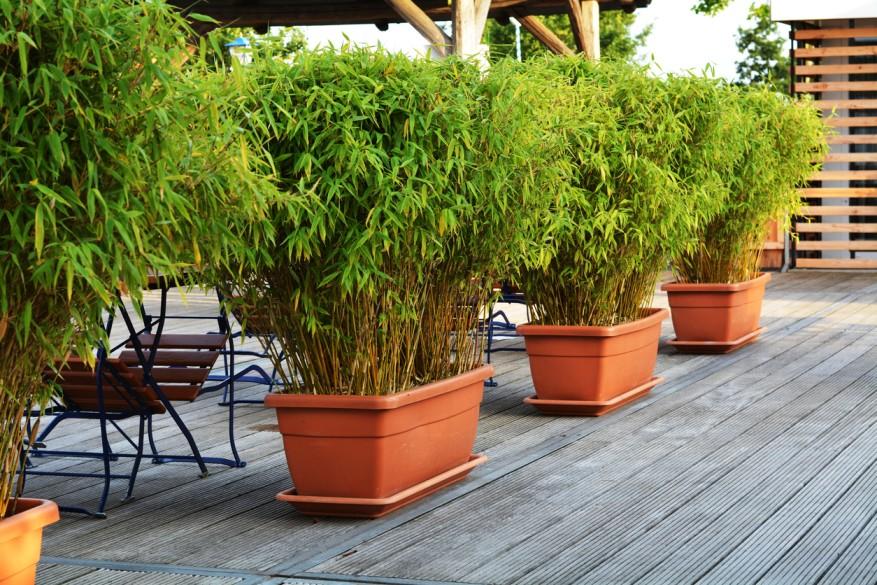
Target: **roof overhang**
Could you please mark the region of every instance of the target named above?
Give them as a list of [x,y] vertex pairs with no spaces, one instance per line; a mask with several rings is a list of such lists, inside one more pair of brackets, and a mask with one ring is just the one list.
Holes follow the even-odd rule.
[[[363,24],[385,25],[404,21],[384,0],[168,0],[188,12],[195,12],[209,16],[224,24],[236,26],[297,26]],[[489,16],[503,20],[515,15],[541,15],[565,13],[569,10],[568,0],[492,0]],[[451,20],[451,9],[449,0],[416,0],[416,4],[434,20]],[[601,10],[624,10],[629,12],[649,5],[652,0],[598,0]]]

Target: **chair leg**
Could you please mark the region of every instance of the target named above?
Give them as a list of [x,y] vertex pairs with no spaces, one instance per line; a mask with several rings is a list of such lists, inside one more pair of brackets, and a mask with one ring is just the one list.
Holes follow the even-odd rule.
[[[487,340],[485,350],[486,364],[490,365],[492,357],[493,329],[494,305],[493,303],[488,306],[487,317],[487,321],[486,325],[487,329]],[[485,383],[485,387],[496,387],[498,384],[492,375]]]
[[153,424],[152,417],[150,416],[147,423],[147,432],[152,457],[156,459],[159,455],[155,441],[153,433]]
[[[235,442],[234,425],[235,391],[235,377],[233,373],[229,378],[229,382],[226,388],[228,392],[228,413],[229,411],[228,423],[229,441],[231,450],[236,467],[242,468],[247,464],[241,460],[237,450]],[[229,345],[231,352],[229,355],[229,361],[232,373],[234,371],[235,366],[234,359],[234,344],[230,338]]]
[[102,415],[99,420],[100,424],[103,457],[102,458],[104,470],[104,484],[100,500],[97,511],[93,515],[97,518],[106,518],[105,509],[110,489],[111,477],[110,461],[111,459],[111,448],[108,440],[106,418]]
[[130,474],[127,492],[122,502],[127,502],[133,499],[133,489],[143,454],[144,448],[144,438],[145,422],[148,418],[151,423],[151,416],[141,416],[139,423],[139,431],[138,436],[137,451]]

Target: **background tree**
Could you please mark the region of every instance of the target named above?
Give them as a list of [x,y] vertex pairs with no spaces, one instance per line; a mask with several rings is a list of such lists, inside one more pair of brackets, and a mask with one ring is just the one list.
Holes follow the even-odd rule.
[[750,5],[747,25],[738,29],[736,47],[745,57],[736,63],[737,82],[749,85],[757,84],[769,86],[780,92],[788,91],[790,75],[790,62],[786,47],[786,40],[780,35],[778,25],[771,20],[769,4]]
[[[778,25],[771,21],[769,2],[752,3],[749,9],[749,14],[746,25],[738,28],[736,46],[744,57],[736,63],[737,83],[749,85],[756,84],[770,86],[777,91],[786,92],[789,86],[790,63],[786,48],[786,40],[780,33]],[[693,9],[697,14],[716,15],[727,7],[732,0],[698,0]]]
[[[605,59],[632,60],[640,47],[644,45],[651,31],[651,25],[638,34],[633,34],[632,27],[636,19],[636,14],[628,14],[621,11],[605,11],[600,13],[600,31],[601,57]],[[485,32],[485,41],[490,47],[491,60],[515,55],[515,29],[511,23],[503,25],[494,20],[489,20]],[[576,47],[568,16],[561,14],[542,17],[543,21],[570,47]],[[548,51],[539,41],[525,30],[521,31],[521,52],[523,60]]]

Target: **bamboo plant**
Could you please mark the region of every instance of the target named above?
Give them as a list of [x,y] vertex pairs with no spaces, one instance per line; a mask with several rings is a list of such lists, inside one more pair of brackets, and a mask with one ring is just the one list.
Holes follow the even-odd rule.
[[699,230],[695,246],[678,255],[674,262],[674,271],[679,282],[700,283],[738,283],[758,277],[768,221],[777,220],[787,229],[791,217],[801,210],[801,201],[798,189],[816,172],[827,151],[827,128],[820,119],[819,112],[806,100],[796,101],[767,89],[754,87],[735,89],[730,107],[738,112],[735,118],[740,130],[739,137],[727,147],[740,153],[720,174],[727,194],[718,214]]
[[515,71],[502,68],[485,82],[475,64],[453,59],[437,62],[346,47],[336,51],[301,52],[292,64],[267,61],[240,73],[252,82],[251,100],[244,104],[254,141],[269,151],[290,205],[299,211],[277,221],[278,243],[270,255],[279,261],[251,273],[250,284],[239,291],[249,307],[257,307],[270,320],[279,350],[273,356],[289,392],[363,395],[392,394],[469,370],[481,364],[481,336],[475,334],[491,281],[517,233],[515,226],[522,206],[534,195],[530,156],[541,133],[527,113],[532,108],[518,91],[526,80]]
[[183,19],[161,2],[142,0],[0,0],[0,157],[4,162],[0,185],[0,518],[15,512],[16,474],[21,463],[29,412],[41,403],[48,386],[41,378],[42,369],[74,351],[93,361],[92,348],[101,340],[103,312],[115,302],[117,289],[124,284],[136,299],[150,269],[177,277],[183,270],[200,266],[220,270],[256,262],[261,247],[255,244],[273,236],[273,226],[266,213],[276,189],[263,175],[235,120],[227,115],[238,93],[233,80],[220,73],[211,74],[186,39],[195,38]]
[[704,103],[716,108],[718,83],[703,79],[673,83],[650,76],[642,67],[617,63],[590,63],[577,58],[532,61],[529,66],[537,70],[551,69],[560,73],[563,83],[548,90],[564,98],[551,106],[557,117],[552,130],[565,139],[565,157],[573,165],[568,185],[545,186],[554,191],[554,201],[541,216],[534,214],[525,229],[529,243],[517,260],[520,284],[534,308],[536,324],[611,326],[639,319],[652,297],[659,272],[665,268],[670,256],[692,245],[694,235],[716,211],[721,202],[710,183],[688,189],[685,181],[709,179],[708,174],[692,171],[696,160],[719,156],[717,140],[725,131],[718,123],[700,131],[694,121],[711,115],[692,113],[692,108]]

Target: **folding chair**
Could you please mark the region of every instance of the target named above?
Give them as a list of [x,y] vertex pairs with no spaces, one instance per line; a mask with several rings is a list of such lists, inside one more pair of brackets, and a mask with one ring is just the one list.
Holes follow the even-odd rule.
[[[161,291],[159,316],[148,315],[142,305],[138,308],[144,325],[137,331],[123,305],[120,310],[131,335],[124,345],[127,349],[120,354],[121,360],[136,367],[138,363],[151,375],[168,401],[193,401],[203,394],[223,389],[228,397],[228,432],[232,459],[222,458],[204,458],[204,461],[235,467],[244,467],[247,463],[242,461],[236,448],[234,426],[235,383],[245,372],[226,377],[218,384],[206,385],[212,369],[220,355],[224,352],[227,344],[233,349],[229,323],[225,310],[221,307],[218,316],[167,315],[167,294],[169,286],[166,279],[159,277],[158,286]],[[220,333],[184,334],[163,334],[165,323],[171,319],[216,321],[219,325]],[[154,463],[190,460],[188,456],[158,455],[151,424],[147,424],[147,433]],[[235,363],[230,359],[232,372]]]
[[[131,498],[134,484],[144,452],[144,432],[148,438],[153,463],[182,462],[196,462],[204,478],[208,473],[206,463],[243,467],[234,444],[233,414],[228,418],[233,459],[202,456],[191,433],[172,405],[171,400],[194,400],[202,391],[204,382],[225,343],[226,335],[163,335],[164,319],[158,319],[155,334],[136,329],[123,303],[119,302],[116,310],[124,319],[129,335],[126,341],[111,350],[131,347],[112,359],[103,347],[98,348],[95,370],[75,359],[61,369],[58,381],[62,394],[62,405],[53,409],[54,418],[40,434],[30,451],[31,458],[50,456],[103,459],[104,474],[70,472],[42,471],[29,462],[24,471],[29,475],[53,475],[75,477],[103,477],[104,488],[96,511],[62,506],[62,510],[83,513],[100,518],[106,518],[105,510],[111,479],[129,479],[126,501]],[[59,423],[68,419],[94,419],[100,422],[102,452],[52,450],[44,447],[46,440]],[[191,455],[158,453],[153,433],[153,414],[170,414],[191,450]],[[134,449],[135,453],[115,453],[109,444],[107,423],[116,428]],[[111,474],[110,463],[121,457],[134,457],[134,465],[130,474]],[[116,422],[133,416],[140,416],[138,439],[134,441]],[[112,313],[107,320],[107,337],[111,334],[114,317]],[[162,295],[161,315],[166,313],[166,289]],[[46,373],[54,379],[54,370]]]
[[[245,356],[261,359],[270,359],[271,355],[270,347],[274,344],[276,337],[271,330],[269,318],[259,315],[257,311],[249,310],[246,319],[246,328],[232,333],[230,323],[227,319],[229,335],[226,346],[221,352],[223,359],[223,374],[212,374],[206,379],[221,383],[206,389],[212,390],[224,387],[223,397],[219,404],[223,406],[232,406],[228,396],[229,382],[232,378],[237,382],[241,382],[268,386],[268,393],[272,392],[275,386],[282,384],[277,378],[276,366],[272,368],[270,374],[258,364],[250,364],[239,372],[235,372],[236,357]],[[242,349],[240,345],[234,346],[237,339],[241,344],[246,340],[256,340],[261,344],[261,350]],[[233,404],[263,404],[263,399],[235,399]],[[242,324],[245,320],[241,311],[232,309],[233,315]],[[217,288],[217,298],[221,306],[225,306],[226,297]]]
[[[135,481],[143,455],[145,428],[155,414],[163,414],[168,411],[154,390],[144,383],[144,377],[117,358],[108,358],[102,348],[98,353],[95,370],[78,358],[71,358],[57,371],[47,368],[44,374],[45,380],[55,382],[61,390],[61,403],[53,409],[54,418],[41,434],[36,444],[31,446],[30,457],[58,456],[62,457],[97,458],[103,461],[103,473],[59,471],[44,471],[34,467],[29,458],[25,471],[26,475],[47,475],[67,477],[92,477],[104,479],[102,494],[96,512],[79,507],[61,506],[62,511],[82,513],[99,518],[106,518],[105,509],[112,479],[128,479],[128,488],[123,501],[131,500]],[[45,439],[60,422],[71,419],[99,420],[101,435],[101,452],[51,450],[42,447]],[[134,449],[134,453],[121,453],[113,451],[108,438],[108,423],[114,427]],[[136,441],[118,425],[118,421],[133,417],[139,417],[139,426]],[[112,473],[110,463],[124,457],[134,459],[132,470],[126,474]]]

